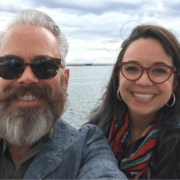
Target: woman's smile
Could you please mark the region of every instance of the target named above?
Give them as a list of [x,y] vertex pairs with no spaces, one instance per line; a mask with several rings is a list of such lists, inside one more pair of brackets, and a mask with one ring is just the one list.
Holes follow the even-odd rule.
[[152,99],[155,95],[154,94],[142,93],[144,94],[138,93],[132,93],[134,96],[138,98],[143,100],[147,100]]

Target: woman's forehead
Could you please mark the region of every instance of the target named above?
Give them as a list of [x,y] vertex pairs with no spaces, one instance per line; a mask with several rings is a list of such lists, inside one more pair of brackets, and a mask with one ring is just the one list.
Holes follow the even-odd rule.
[[125,54],[124,52],[123,62],[135,61],[140,64],[146,66],[150,66],[154,64],[160,63],[164,63],[171,66],[173,65],[173,61],[172,57],[168,54],[167,55],[166,51],[163,46],[158,40],[154,39],[138,39],[130,44],[126,50]]

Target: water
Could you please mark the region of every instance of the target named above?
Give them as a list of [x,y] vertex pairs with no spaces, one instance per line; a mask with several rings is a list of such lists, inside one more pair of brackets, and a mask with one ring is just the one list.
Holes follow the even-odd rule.
[[87,123],[87,118],[90,112],[95,106],[97,102],[97,100],[101,97],[110,78],[111,73],[113,66],[69,66],[70,72],[70,79],[68,91],[68,100],[69,98],[68,106],[65,112],[62,117],[63,119],[64,120],[73,126],[77,128],[80,128],[86,121]]

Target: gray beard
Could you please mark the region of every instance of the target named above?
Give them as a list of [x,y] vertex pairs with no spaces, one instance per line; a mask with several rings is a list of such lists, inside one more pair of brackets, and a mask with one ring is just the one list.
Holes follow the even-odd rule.
[[[5,97],[0,99],[0,139],[6,139],[10,144],[17,145],[21,146],[26,144],[31,145],[39,140],[43,136],[49,132],[54,126],[54,125],[61,115],[63,114],[66,100],[66,94],[65,87],[63,83],[61,83],[61,87],[58,89],[53,98],[51,96],[51,91],[50,87],[46,86],[38,87],[37,86],[27,87],[21,89],[21,87],[15,88],[17,87],[10,87],[7,91]],[[23,95],[28,91],[38,95],[44,95],[47,101],[47,108],[43,113],[39,114],[38,111],[39,107],[35,108],[18,108],[18,112],[15,113],[11,112],[10,105],[9,105],[11,98],[15,95]]]
[[11,144],[22,146],[21,145],[27,144],[31,145],[36,142],[44,135],[48,133],[53,127],[54,123],[53,119],[53,115],[49,109],[43,114],[45,115],[38,115],[35,110],[36,109],[30,108],[28,108],[21,112],[20,112],[16,115],[13,114],[9,111],[0,112],[1,113],[1,117],[0,124],[1,122],[0,129],[0,138],[4,138],[5,139]]

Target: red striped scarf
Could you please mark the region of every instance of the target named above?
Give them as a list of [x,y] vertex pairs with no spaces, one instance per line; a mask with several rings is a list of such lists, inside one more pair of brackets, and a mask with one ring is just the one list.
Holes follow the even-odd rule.
[[152,173],[153,167],[153,163],[156,155],[155,152],[155,148],[157,143],[159,131],[158,123],[157,118],[146,128],[142,134],[139,139],[130,146],[130,154],[125,157],[123,157],[123,143],[128,140],[128,136],[130,132],[130,124],[128,115],[128,111],[124,116],[120,116],[120,112],[118,112],[115,116],[111,124],[106,128],[105,135],[108,140],[108,141],[114,152],[116,157],[118,160],[119,167],[122,172],[124,172],[128,179],[151,179],[153,178]]

